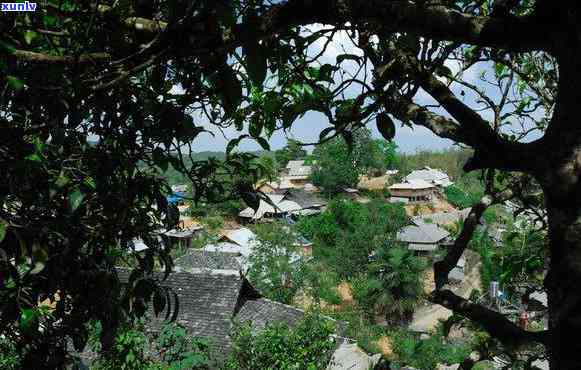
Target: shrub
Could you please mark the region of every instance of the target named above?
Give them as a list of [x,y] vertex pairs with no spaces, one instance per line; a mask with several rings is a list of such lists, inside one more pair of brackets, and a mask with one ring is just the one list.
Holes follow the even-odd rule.
[[326,368],[335,345],[330,337],[334,330],[333,324],[319,315],[311,313],[306,315],[293,329],[284,324],[271,324],[258,333],[254,333],[249,324],[237,325],[232,335],[233,339],[233,350],[224,368],[231,370],[278,369],[276,370],[306,369],[313,370]]
[[470,354],[471,350],[470,345],[463,343],[452,343],[447,341],[440,332],[433,335],[426,339],[420,339],[415,335],[404,330],[400,330],[393,333],[391,337],[394,345],[394,351],[397,355],[399,365],[406,365],[421,369],[432,369],[436,368],[437,364],[449,364],[460,363]]
[[250,268],[248,274],[248,278],[261,293],[271,299],[284,303],[290,303],[298,290],[303,287],[303,276],[304,264],[298,253],[298,248],[296,244],[296,235],[289,227],[280,223],[258,224],[255,229],[258,241],[255,245],[249,260]]
[[16,346],[14,342],[7,338],[0,336],[0,369],[7,370],[16,370],[21,368],[21,359]]
[[330,202],[326,210],[321,214],[315,217],[301,219],[298,224],[298,229],[314,243],[313,254],[316,259],[325,263],[337,273],[341,279],[349,278],[365,271],[371,253],[386,242],[406,221],[405,210],[401,205],[386,203],[380,200],[375,199],[366,204],[345,200],[334,200]]
[[187,333],[184,327],[176,324],[166,324],[163,328],[156,340],[156,347],[160,354],[163,361],[168,364],[169,368],[173,370],[202,369],[209,369],[211,362],[208,354],[209,350],[209,343],[207,340],[198,338],[191,338]]

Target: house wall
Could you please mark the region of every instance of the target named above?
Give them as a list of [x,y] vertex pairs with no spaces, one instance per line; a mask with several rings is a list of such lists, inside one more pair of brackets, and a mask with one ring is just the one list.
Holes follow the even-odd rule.
[[437,195],[437,190],[433,188],[429,189],[417,189],[419,190],[411,189],[390,189],[391,196],[398,197],[408,198],[410,202],[415,202],[430,201]]

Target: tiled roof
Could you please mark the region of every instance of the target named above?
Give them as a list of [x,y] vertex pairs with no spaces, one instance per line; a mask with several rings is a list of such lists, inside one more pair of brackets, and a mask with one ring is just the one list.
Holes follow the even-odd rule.
[[241,322],[251,321],[254,329],[260,330],[269,324],[279,322],[283,322],[291,326],[295,325],[304,316],[304,311],[287,305],[264,298],[259,298],[255,299],[248,299],[243,302],[235,318]]
[[[228,275],[205,273],[174,272],[163,282],[163,273],[154,273],[153,277],[161,286],[166,287],[177,294],[179,305],[177,323],[182,324],[192,336],[209,338],[212,342],[213,347],[217,353],[225,353],[229,348],[231,343],[229,335],[231,328],[231,321],[240,295],[244,280],[240,275]],[[154,317],[150,320],[151,328],[155,330],[163,325],[164,312],[158,318]],[[129,271],[123,270],[118,272],[122,282],[128,280]],[[172,299],[171,310],[175,309],[176,305]]]
[[315,194],[299,189],[289,189],[285,195],[285,199],[297,203],[300,207],[304,209],[309,208],[316,208],[325,206],[327,203],[325,200]]
[[177,258],[174,262],[176,267],[179,267],[182,271],[215,270],[223,271],[224,272],[229,271],[233,273],[237,273],[240,271],[241,267],[238,259],[240,255],[239,253],[232,253],[213,251],[200,250],[192,249],[184,256]]
[[449,236],[449,232],[439,227],[435,224],[433,224],[422,222],[416,220],[414,225],[410,225],[403,228],[397,233],[397,240],[400,241],[410,243],[426,243],[430,244],[437,243]]

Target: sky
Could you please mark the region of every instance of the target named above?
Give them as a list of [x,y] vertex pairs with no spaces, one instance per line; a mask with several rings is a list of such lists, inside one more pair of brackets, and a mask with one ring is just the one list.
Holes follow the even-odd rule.
[[[329,125],[325,116],[318,112],[311,111],[296,121],[288,132],[278,131],[268,140],[272,150],[281,149],[286,143],[288,138],[293,138],[305,143],[314,142],[318,140],[320,132]],[[411,153],[421,150],[440,150],[450,148],[455,145],[452,141],[438,137],[422,126],[405,127],[396,124],[396,133],[395,140],[400,152]],[[196,151],[224,151],[228,140],[238,137],[241,133],[232,128],[221,132],[216,130],[210,124],[200,123],[214,133],[214,137],[208,134],[200,135],[193,144]],[[346,31],[340,31],[334,34],[332,42],[327,45],[319,60],[322,64],[327,63],[335,65],[337,56],[344,53],[360,55],[364,53],[354,45]],[[480,77],[483,72],[492,73],[490,65],[477,64],[463,74],[464,80],[477,86],[487,94],[492,100],[497,101],[501,98],[498,88],[480,81]],[[474,108],[479,108],[478,98],[475,94],[459,85],[452,84],[452,91],[468,105]],[[251,139],[240,141],[238,149],[242,151],[250,151],[262,149]],[[432,104],[436,103],[428,94],[420,90],[414,101],[420,104]],[[322,51],[325,44],[325,39],[320,39],[308,49],[309,55],[317,55]],[[341,65],[346,72],[355,75],[358,65],[353,61],[345,61]],[[302,32],[307,33],[331,28],[330,26],[320,25],[313,25]],[[446,61],[446,65],[454,72],[459,71],[460,67],[455,61]],[[374,137],[381,138],[372,120],[368,125]],[[481,116],[490,121],[493,116],[491,111],[480,111]],[[443,109],[433,108],[434,112],[450,117]],[[354,87],[352,92],[347,90],[347,94],[358,95]],[[360,72],[357,77],[361,77],[364,72]],[[529,140],[536,138],[534,134]],[[179,92],[179,87],[174,93]],[[199,124],[200,120],[195,120]]]

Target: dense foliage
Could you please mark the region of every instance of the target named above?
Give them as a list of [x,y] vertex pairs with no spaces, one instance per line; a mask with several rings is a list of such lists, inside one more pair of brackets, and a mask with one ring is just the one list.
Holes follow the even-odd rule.
[[295,327],[291,328],[283,324],[271,324],[258,333],[254,333],[249,325],[239,325],[233,333],[234,347],[233,352],[227,364],[226,369],[249,370],[259,369],[282,370],[313,370],[326,368],[335,345],[334,340],[330,337],[334,330],[334,324],[328,319],[316,314],[307,314]]
[[480,253],[482,263],[481,269],[483,289],[487,289],[491,280],[499,281],[502,290],[510,296],[523,292],[530,288],[540,289],[542,286],[543,272],[546,266],[546,239],[544,235],[529,224],[510,224],[507,230],[502,234],[499,247],[488,235],[480,233],[472,240],[472,247]]
[[184,328],[176,324],[167,324],[162,327],[160,332],[155,338],[145,332],[144,322],[140,322],[135,325],[124,325],[117,333],[116,344],[113,350],[102,354],[99,339],[103,327],[97,320],[90,324],[89,341],[92,350],[100,354],[91,364],[91,368],[97,370],[117,369],[128,370],[159,370],[163,369],[180,370],[202,370],[212,368],[213,364],[209,356],[210,351],[209,342],[203,339],[193,338],[188,334]]
[[335,194],[346,188],[356,188],[361,175],[370,173],[383,174],[388,167],[394,165],[395,159],[395,145],[372,139],[370,129],[362,128],[354,132],[351,144],[340,138],[335,138],[315,148],[313,153],[314,169],[312,176],[313,184],[322,187],[325,192]]
[[300,142],[293,139],[289,139],[286,145],[281,149],[274,151],[274,157],[279,168],[283,168],[286,167],[287,163],[292,160],[304,160],[307,155],[307,151],[302,147]]
[[436,369],[438,364],[456,364],[461,363],[467,358],[471,351],[469,343],[458,343],[451,342],[443,336],[440,330],[438,331],[426,339],[419,339],[414,334],[403,331],[396,332],[392,337],[394,344],[394,351],[398,358],[395,364],[411,366],[418,369]]
[[268,298],[284,303],[290,303],[298,290],[302,287],[303,283],[305,266],[300,254],[300,248],[297,243],[297,236],[289,226],[281,223],[267,223],[256,226],[257,241],[249,260],[250,268],[248,272],[248,278],[259,291]]
[[326,210],[321,215],[301,219],[298,225],[299,230],[314,242],[313,255],[318,259],[324,262],[342,278],[353,276],[360,272],[366,272],[370,254],[392,240],[394,233],[406,223],[405,209],[399,204],[392,204],[376,199],[364,204],[346,200],[337,199],[330,202]]
[[414,256],[407,248],[389,245],[378,249],[374,256],[374,260],[369,267],[369,273],[368,278],[356,292],[356,298],[368,312],[371,317],[378,313],[383,314],[388,322],[396,325],[410,320],[416,307],[423,295],[423,275],[427,266],[425,261],[419,257]]

